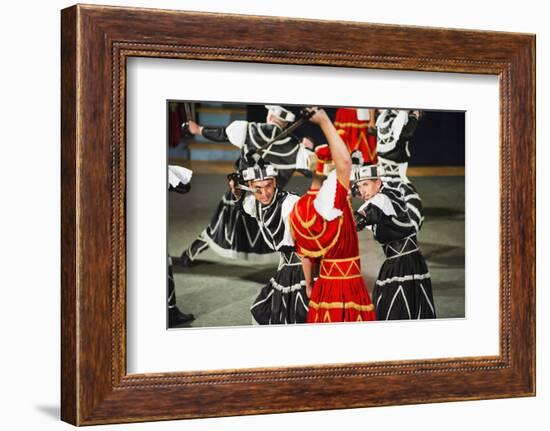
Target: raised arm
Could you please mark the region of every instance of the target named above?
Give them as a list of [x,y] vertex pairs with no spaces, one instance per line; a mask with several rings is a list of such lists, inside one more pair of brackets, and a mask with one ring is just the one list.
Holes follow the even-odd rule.
[[311,117],[310,121],[319,125],[324,134],[330,148],[333,160],[336,167],[336,175],[341,184],[348,188],[349,188],[351,170],[352,166],[352,161],[347,147],[341,138],[329,117],[323,109],[318,109],[315,114]]

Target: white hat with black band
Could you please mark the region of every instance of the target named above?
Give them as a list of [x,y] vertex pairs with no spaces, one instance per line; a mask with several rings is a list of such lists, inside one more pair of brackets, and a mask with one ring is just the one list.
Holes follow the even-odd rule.
[[286,122],[294,122],[296,117],[295,116],[292,112],[278,105],[265,105],[265,107],[268,111],[269,114],[274,116]]
[[257,164],[253,166],[242,170],[242,176],[245,181],[256,181],[263,180],[271,178],[276,178],[277,174],[277,169],[273,166],[269,164],[265,164],[261,166]]
[[378,179],[384,176],[384,170],[382,166],[375,164],[370,165],[354,166],[351,173],[351,181],[355,182],[372,179]]

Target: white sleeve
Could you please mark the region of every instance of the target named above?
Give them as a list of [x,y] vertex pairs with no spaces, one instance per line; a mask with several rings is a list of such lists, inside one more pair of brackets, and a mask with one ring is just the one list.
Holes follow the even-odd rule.
[[313,203],[315,209],[322,217],[328,221],[331,221],[342,215],[342,210],[335,208],[335,203],[337,184],[337,180],[336,171],[331,171],[323,183]]
[[309,170],[309,160],[313,153],[314,152],[307,148],[301,143],[300,143],[296,158],[296,169],[300,169]]
[[251,194],[247,193],[244,198],[243,203],[242,205],[245,212],[249,215],[255,218],[256,216],[256,201],[255,197]]
[[173,187],[177,187],[178,184],[181,183],[185,185],[191,181],[192,175],[192,171],[186,168],[180,166],[172,165],[168,165],[168,180],[169,184]]
[[408,122],[408,111],[406,110],[400,110],[397,115],[393,122],[392,129],[393,135],[396,140],[400,137],[403,128]]
[[281,211],[281,216],[284,222],[284,236],[282,241],[280,245],[294,246],[294,241],[291,233],[290,224],[290,218],[289,216],[296,203],[300,197],[296,195],[292,194],[288,194],[282,204]]
[[239,148],[243,148],[247,136],[249,123],[246,121],[238,120],[240,121],[235,121],[230,124],[225,130],[229,140],[232,144]]
[[356,109],[357,113],[357,119],[361,121],[368,121],[370,120],[370,116],[369,109],[362,108],[358,108]]
[[376,120],[376,122],[375,124],[377,128],[381,127],[386,120],[386,117],[389,111],[390,110],[385,109],[381,111]]
[[362,204],[358,210],[358,211],[363,212],[371,204],[379,208],[385,214],[389,216],[396,216],[396,213],[390,199],[387,195],[378,192],[375,196],[369,199]]

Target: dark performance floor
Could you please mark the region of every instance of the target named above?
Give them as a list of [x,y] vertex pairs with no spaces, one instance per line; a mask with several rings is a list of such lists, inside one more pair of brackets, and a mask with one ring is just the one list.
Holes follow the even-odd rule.
[[[184,195],[169,192],[168,252],[174,259],[174,271],[178,306],[182,311],[194,313],[196,319],[183,327],[242,326],[251,324],[249,308],[262,286],[266,284],[276,270],[279,255],[274,254],[272,262],[262,265],[240,260],[226,260],[209,250],[200,255],[196,266],[182,269],[178,264],[178,257],[208,224],[226,187],[226,175],[212,174],[194,174],[191,191]],[[438,318],[464,318],[465,302],[465,232],[464,209],[465,203],[464,176],[421,176],[411,178],[423,201],[425,212],[425,223],[419,235],[419,245],[426,259],[432,278],[435,305]],[[359,232],[362,270],[370,294],[383,259],[381,247],[374,240],[370,231]],[[301,194],[308,188],[309,181],[302,176],[294,176],[286,189]],[[353,205],[356,209],[362,202],[353,198]]]

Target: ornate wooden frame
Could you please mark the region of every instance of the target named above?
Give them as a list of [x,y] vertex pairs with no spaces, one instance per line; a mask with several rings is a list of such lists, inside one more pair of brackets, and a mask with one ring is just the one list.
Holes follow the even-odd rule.
[[[61,41],[62,49],[62,155],[62,380],[61,419],[76,425],[359,407],[535,395],[535,35],[262,17],[77,5],[62,11]],[[501,198],[500,235],[500,355],[492,357],[467,357],[430,360],[255,369],[127,375],[125,361],[125,136],[126,58],[136,56],[386,69],[472,73],[498,75],[500,79]]]

